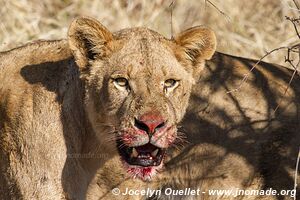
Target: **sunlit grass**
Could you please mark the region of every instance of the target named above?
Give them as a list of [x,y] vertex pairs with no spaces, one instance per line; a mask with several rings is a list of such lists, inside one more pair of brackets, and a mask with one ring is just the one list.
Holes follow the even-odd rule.
[[[0,0],[0,50],[6,50],[33,40],[40,39],[53,39],[66,38],[68,26],[73,18],[77,16],[84,15],[92,16],[96,18],[113,31],[128,27],[141,26],[146,26],[155,30],[161,33],[167,37],[171,37],[170,14],[169,4],[173,1],[169,0],[127,0],[46,0],[42,1],[36,0]],[[209,3],[205,4],[205,0],[177,0],[174,7],[172,20],[174,33],[178,33],[181,30],[196,25],[205,25],[210,27],[216,32],[218,40],[218,50],[227,53],[245,57],[260,58],[267,51],[280,46],[286,46],[296,42],[297,38],[291,24],[285,20],[285,16],[295,16],[298,11],[290,8],[291,2],[287,0],[286,1],[274,0],[257,0],[253,1],[239,0],[211,0],[218,8],[228,15],[228,18],[223,15]],[[279,52],[268,56],[267,61],[283,64],[285,52]]]

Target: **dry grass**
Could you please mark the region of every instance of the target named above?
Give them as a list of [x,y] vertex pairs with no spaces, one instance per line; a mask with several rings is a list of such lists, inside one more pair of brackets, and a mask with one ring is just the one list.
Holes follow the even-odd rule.
[[[105,25],[113,31],[126,27],[141,26],[147,26],[163,34],[167,37],[170,37],[170,11],[169,6],[172,0],[101,0],[46,0],[42,1],[36,0],[0,0],[0,50],[6,50],[33,40],[40,39],[54,39],[65,38],[69,23],[75,17],[81,15],[86,15],[96,17]],[[229,16],[227,18],[223,15],[209,3],[204,0],[176,0],[173,12],[173,27],[174,33],[194,25],[198,25],[203,24],[210,27],[215,30],[218,38],[218,50],[226,53],[258,59],[268,51],[280,46],[286,46],[296,43],[298,39],[295,34],[292,24],[285,19],[285,16],[297,17],[297,10],[293,9],[291,0],[256,0],[252,1],[244,0],[211,0],[211,2]],[[278,52],[269,56],[266,60],[271,62],[283,64],[285,52]]]

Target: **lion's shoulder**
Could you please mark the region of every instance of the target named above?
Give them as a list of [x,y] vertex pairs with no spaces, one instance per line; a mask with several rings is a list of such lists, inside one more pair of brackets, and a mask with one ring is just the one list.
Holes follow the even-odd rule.
[[0,52],[0,67],[4,67],[4,64],[6,68],[9,66],[15,69],[19,65],[37,64],[45,62],[53,62],[65,59],[71,56],[71,52],[68,47],[67,40],[39,40],[37,41],[31,42],[22,46],[14,48],[8,51]]
[[[76,66],[73,61],[71,53],[65,40],[56,40],[54,41],[36,41],[4,52],[0,52],[0,94],[1,98],[0,101],[0,107],[6,108],[9,113],[16,113],[21,112],[21,107],[32,99],[34,95],[39,94],[40,97],[51,98],[55,99],[62,95],[67,88],[67,84],[71,81],[72,77],[76,76]],[[14,117],[16,114],[12,114]]]

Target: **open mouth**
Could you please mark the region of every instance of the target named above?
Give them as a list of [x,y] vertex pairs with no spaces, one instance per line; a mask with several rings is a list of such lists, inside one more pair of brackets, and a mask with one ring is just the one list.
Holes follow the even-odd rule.
[[149,143],[139,146],[131,147],[124,145],[121,141],[117,141],[118,150],[121,157],[130,165],[135,165],[144,167],[155,166],[159,166],[161,163],[165,154],[165,149],[163,149]]

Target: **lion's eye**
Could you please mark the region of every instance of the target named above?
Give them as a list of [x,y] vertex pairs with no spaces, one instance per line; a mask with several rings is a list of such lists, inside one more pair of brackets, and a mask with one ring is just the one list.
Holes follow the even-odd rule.
[[114,79],[114,83],[119,86],[122,87],[128,87],[128,80],[126,78],[120,77],[122,78],[118,78]]
[[114,77],[113,82],[116,88],[122,91],[126,91],[129,92],[130,90],[130,88],[129,83],[127,79],[123,77],[118,77],[120,78],[115,78]]
[[179,82],[173,79],[169,79],[164,82],[164,87],[167,88],[172,88],[176,86],[177,86],[178,83]]
[[172,79],[168,79],[163,83],[164,87],[164,91],[166,95],[169,95],[171,91],[172,91],[178,86],[179,82],[178,80]]

